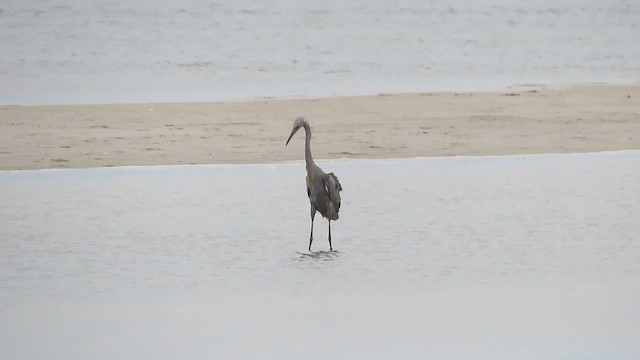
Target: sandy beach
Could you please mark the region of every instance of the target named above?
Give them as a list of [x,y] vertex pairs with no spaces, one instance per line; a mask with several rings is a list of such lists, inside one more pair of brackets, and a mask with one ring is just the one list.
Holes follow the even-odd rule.
[[312,150],[317,159],[362,158],[389,158],[437,156],[588,152],[640,148],[640,86],[579,86],[563,89],[549,89],[531,85],[497,93],[424,93],[294,100],[269,99],[246,102],[138,104],[35,106],[2,106],[0,115],[0,169],[80,168],[114,166],[227,163],[261,163],[302,159],[303,136],[296,136],[287,149],[284,144],[296,116],[303,115],[311,122],[313,133]]

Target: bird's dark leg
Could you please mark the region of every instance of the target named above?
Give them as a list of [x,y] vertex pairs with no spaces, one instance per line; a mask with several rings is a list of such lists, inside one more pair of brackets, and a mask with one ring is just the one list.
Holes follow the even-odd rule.
[[315,214],[315,210],[313,207],[311,210],[311,219],[312,219],[310,237],[309,246],[308,250],[311,252],[311,246],[313,239],[313,226]]
[[332,251],[331,236],[331,230],[330,221],[332,220],[327,221],[329,222],[329,234],[328,238],[330,246],[330,251]]

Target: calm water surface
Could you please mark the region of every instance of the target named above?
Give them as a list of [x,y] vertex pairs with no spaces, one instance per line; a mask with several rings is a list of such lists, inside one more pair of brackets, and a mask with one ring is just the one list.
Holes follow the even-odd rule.
[[525,83],[566,84],[591,82],[640,83],[640,2],[632,0],[550,0],[534,1],[476,0],[326,1],[225,1],[193,0],[184,1],[54,0],[4,0],[0,5],[0,43],[4,50],[0,62],[0,104],[15,104],[198,101],[249,99],[263,97],[298,97],[372,94],[391,92],[500,90],[508,85]]
[[338,175],[344,188],[341,219],[331,225],[335,252],[328,252],[326,220],[316,216],[314,254],[306,252],[310,222],[305,188],[303,164],[184,166],[0,172],[0,357],[33,359],[130,358],[386,358],[399,355],[410,358],[491,359],[637,358],[640,354],[637,338],[640,328],[640,151],[595,154],[376,160],[323,161],[320,165]]

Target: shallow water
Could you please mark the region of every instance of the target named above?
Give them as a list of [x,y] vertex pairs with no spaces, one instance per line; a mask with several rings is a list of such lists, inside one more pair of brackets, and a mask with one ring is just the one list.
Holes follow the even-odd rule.
[[263,97],[280,97],[354,95],[395,92],[499,90],[508,85],[525,83],[566,84],[591,82],[640,83],[640,3],[633,1],[564,0],[525,1],[484,0],[434,1],[405,0],[392,2],[378,1],[255,1],[212,2],[207,0],[192,0],[179,2],[140,0],[133,2],[110,0],[91,1],[45,0],[28,1],[6,0],[0,4],[0,42],[5,50],[0,58],[0,104],[33,104],[233,100]]
[[306,252],[310,224],[302,164],[179,166],[0,172],[0,358],[101,358],[325,358],[329,357],[384,358],[388,356],[493,359],[636,358],[640,353],[636,334],[640,333],[640,220],[640,151],[597,154],[326,161],[319,164],[338,175],[344,188],[340,220],[331,224],[335,252],[328,252],[327,222],[317,215],[313,253]]

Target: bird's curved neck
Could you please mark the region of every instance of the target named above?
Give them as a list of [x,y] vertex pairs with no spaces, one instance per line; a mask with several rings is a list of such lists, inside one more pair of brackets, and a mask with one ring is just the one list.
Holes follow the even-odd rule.
[[305,160],[307,169],[308,169],[313,165],[315,165],[312,156],[310,147],[311,137],[311,130],[308,124],[306,123],[304,124],[305,134]]

